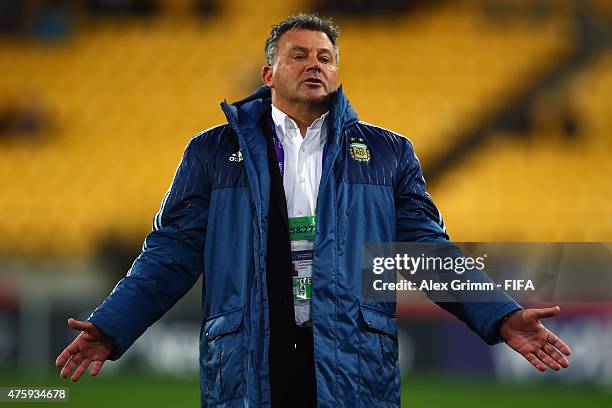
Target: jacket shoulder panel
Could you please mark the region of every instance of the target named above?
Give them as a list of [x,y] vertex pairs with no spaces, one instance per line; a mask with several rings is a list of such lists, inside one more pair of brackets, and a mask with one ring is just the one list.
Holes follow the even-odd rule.
[[200,132],[193,137],[190,143],[195,144],[202,162],[207,168],[211,183],[212,190],[223,188],[248,187],[248,181],[238,138],[235,132],[229,124],[224,124]]
[[214,154],[214,150],[219,147],[224,135],[230,130],[230,126],[227,124],[221,124],[201,131],[192,136],[189,142],[189,145],[193,145],[198,152],[198,156],[205,162],[209,159],[208,155],[212,153]]
[[407,145],[411,146],[408,139],[396,133],[383,128],[360,121],[344,129],[341,145],[340,162],[336,172],[338,180],[353,184],[368,184],[383,185],[394,188],[403,156]]
[[407,146],[411,149],[413,149],[413,145],[411,141],[408,137],[396,132],[383,127],[379,126],[360,120],[357,125],[363,127],[369,131],[375,137],[386,139],[391,143],[396,144],[399,149],[398,154],[401,154],[403,149]]

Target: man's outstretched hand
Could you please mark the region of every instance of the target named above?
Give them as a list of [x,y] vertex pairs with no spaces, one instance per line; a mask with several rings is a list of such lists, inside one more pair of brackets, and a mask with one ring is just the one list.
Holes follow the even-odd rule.
[[80,321],[70,318],[68,321],[68,326],[73,329],[81,332],[60,354],[56,360],[56,366],[61,369],[60,376],[65,379],[72,372],[71,381],[76,382],[92,363],[91,375],[96,376],[100,371],[104,362],[112,356],[114,352],[113,344],[110,338],[96,327],[93,323]]
[[560,311],[560,307],[556,306],[551,308],[519,310],[510,315],[508,319],[502,323],[499,332],[502,339],[513,349],[522,355],[535,367],[541,371],[545,371],[547,366],[557,371],[562,368],[566,368],[570,365],[568,361],[562,354],[569,356],[571,352],[569,347],[554,334],[541,324],[540,319],[556,316]]

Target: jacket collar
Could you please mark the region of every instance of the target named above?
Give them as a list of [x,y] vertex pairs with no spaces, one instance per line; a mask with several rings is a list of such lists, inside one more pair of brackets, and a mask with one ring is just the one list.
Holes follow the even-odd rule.
[[[249,180],[250,188],[259,221],[260,234],[264,243],[266,234],[262,221],[267,216],[270,188],[270,180],[267,155],[267,143],[258,125],[261,119],[265,113],[271,111],[271,90],[264,86],[258,89],[251,96],[230,105],[225,101],[221,103],[221,107],[226,115],[229,124],[237,134]],[[328,153],[322,168],[321,185],[317,207],[325,198],[325,186],[331,173],[332,165],[340,149],[340,135],[342,130],[358,121],[357,115],[342,92],[342,86],[333,93],[329,117],[330,126],[328,136]]]
[[[271,109],[271,91],[267,86],[262,86],[248,97],[230,105],[225,101],[221,104],[224,109],[231,117],[234,122],[239,128],[244,129],[254,128],[258,126],[259,121],[264,113]],[[335,136],[340,130],[353,124],[358,121],[357,113],[354,111],[340,86],[333,94],[330,110],[330,120],[332,132],[330,134]]]

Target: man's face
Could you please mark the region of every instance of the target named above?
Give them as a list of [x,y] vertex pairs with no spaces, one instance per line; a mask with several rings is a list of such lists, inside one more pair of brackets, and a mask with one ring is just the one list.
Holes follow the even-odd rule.
[[283,34],[278,40],[277,53],[274,63],[271,67],[266,65],[262,70],[262,77],[266,85],[273,90],[273,102],[281,106],[289,104],[312,104],[319,105],[327,102],[331,93],[335,91],[338,85],[338,77],[335,50],[330,40],[325,33],[303,29],[294,29]]

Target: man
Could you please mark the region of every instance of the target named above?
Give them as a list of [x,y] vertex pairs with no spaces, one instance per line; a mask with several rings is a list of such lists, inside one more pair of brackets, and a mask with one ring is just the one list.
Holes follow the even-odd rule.
[[[85,322],[69,319],[69,327],[82,332],[56,359],[62,377],[76,381],[92,363],[91,375],[98,375],[105,360],[119,358],[147,327],[161,317],[203,275],[203,319],[200,343],[201,406],[242,407],[246,406],[397,407],[401,403],[395,304],[373,302],[363,298],[360,289],[360,249],[362,242],[448,242],[439,213],[427,193],[420,167],[409,140],[392,132],[360,121],[338,85],[338,31],[329,20],[302,14],[290,17],[273,28],[265,46],[266,64],[262,70],[263,87],[241,102],[221,104],[229,123],[200,133],[190,141],[139,257],[123,280]],[[538,321],[559,314],[559,308],[523,309],[507,296],[500,302],[440,304],[465,322],[489,344],[503,340],[541,370],[568,367],[569,348]]]

